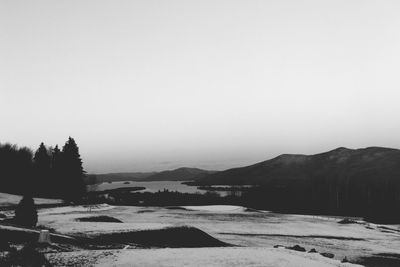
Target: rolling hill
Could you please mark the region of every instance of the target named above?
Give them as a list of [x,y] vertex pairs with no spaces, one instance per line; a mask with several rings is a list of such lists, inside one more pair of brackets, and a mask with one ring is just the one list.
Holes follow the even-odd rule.
[[242,168],[231,169],[206,176],[190,184],[201,185],[242,185],[247,184],[256,185],[245,194],[243,198],[247,206],[258,209],[263,209],[289,213],[324,214],[329,214],[351,216],[361,216],[372,222],[381,223],[400,223],[400,157],[400,150],[396,149],[377,147],[367,147],[369,148],[357,149],[340,148],[327,152],[314,155],[291,155],[285,154],[272,159]]
[[270,160],[265,161],[249,166],[230,169],[209,175],[199,179],[192,183],[198,185],[241,185],[245,184],[256,185],[260,185],[273,182],[280,183],[287,181],[304,181],[316,179],[338,179],[372,181],[372,180],[381,181],[395,179],[400,179],[400,150],[396,149],[377,147],[371,147],[360,149],[350,149],[342,147],[331,151],[314,155],[306,155],[284,154]]

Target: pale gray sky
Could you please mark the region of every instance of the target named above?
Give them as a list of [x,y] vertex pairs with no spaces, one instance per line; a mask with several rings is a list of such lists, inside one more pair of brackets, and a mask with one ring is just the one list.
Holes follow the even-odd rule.
[[11,142],[36,148],[42,140],[48,145],[63,144],[70,134],[80,147],[86,170],[90,172],[135,171],[159,170],[181,166],[195,166],[212,169],[221,169],[253,163],[285,153],[316,153],[342,146],[354,148],[369,146],[400,147],[400,1],[337,1],[283,1],[189,0],[173,1],[35,0],[0,0],[0,142]]

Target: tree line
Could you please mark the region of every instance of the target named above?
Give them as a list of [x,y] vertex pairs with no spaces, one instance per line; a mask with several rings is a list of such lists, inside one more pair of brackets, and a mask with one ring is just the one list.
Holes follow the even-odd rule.
[[85,176],[85,172],[82,165],[82,161],[77,144],[73,138],[69,137],[61,150],[57,145],[54,147],[47,147],[43,142],[35,152],[26,147],[20,147],[10,144],[0,144],[0,192],[45,197],[60,198],[74,202],[79,201],[86,194],[86,188],[84,180]]
[[323,178],[306,181],[289,181],[277,183],[273,181],[250,189],[242,194],[242,199],[243,203],[252,208],[269,210],[286,213],[294,213],[349,216],[358,216],[377,223],[400,223],[400,179],[391,179],[389,177],[378,177],[381,179],[368,179],[364,177],[358,177],[361,179],[325,179]]

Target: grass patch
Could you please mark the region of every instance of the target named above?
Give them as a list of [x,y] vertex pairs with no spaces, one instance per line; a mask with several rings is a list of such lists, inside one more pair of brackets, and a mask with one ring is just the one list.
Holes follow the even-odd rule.
[[89,217],[77,218],[76,221],[85,222],[107,222],[122,223],[122,221],[118,219],[108,216],[91,216],[93,217]]
[[104,243],[109,244],[121,243],[128,244],[134,244],[149,247],[170,247],[174,248],[187,247],[187,248],[194,247],[222,247],[231,246],[231,245],[221,241],[196,228],[183,226],[185,227],[171,227],[162,229],[141,231],[125,232],[111,233],[103,234],[93,237],[94,242],[100,244]]

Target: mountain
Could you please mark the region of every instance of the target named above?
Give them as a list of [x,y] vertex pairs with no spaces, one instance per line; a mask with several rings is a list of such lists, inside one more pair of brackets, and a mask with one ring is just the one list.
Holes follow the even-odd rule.
[[156,174],[156,172],[129,172],[125,173],[114,173],[100,174],[96,174],[97,180],[99,182],[107,182],[126,181],[140,181],[152,175]]
[[270,160],[265,161],[249,166],[238,168],[230,169],[209,175],[198,180],[192,183],[198,185],[231,185],[236,184],[240,185],[244,184],[259,185],[265,184],[273,182],[280,183],[291,181],[307,181],[315,179],[339,179],[371,181],[372,180],[381,180],[400,179],[400,150],[396,149],[377,147],[371,147],[360,149],[350,149],[342,147],[331,151],[319,154],[313,155],[284,154]]
[[183,167],[177,169],[164,171],[157,173],[154,174],[143,179],[143,181],[189,181],[199,179],[206,176],[210,174],[217,173],[214,171],[212,171],[195,168],[189,168]]
[[243,194],[242,199],[248,207],[288,213],[323,214],[350,216],[359,216],[376,223],[400,223],[400,150],[396,149],[377,147],[370,147],[362,149],[354,149],[340,148],[324,153],[313,155],[282,155],[275,158],[246,167],[231,169],[206,176],[190,184],[203,185],[225,185],[246,184],[257,185]]

